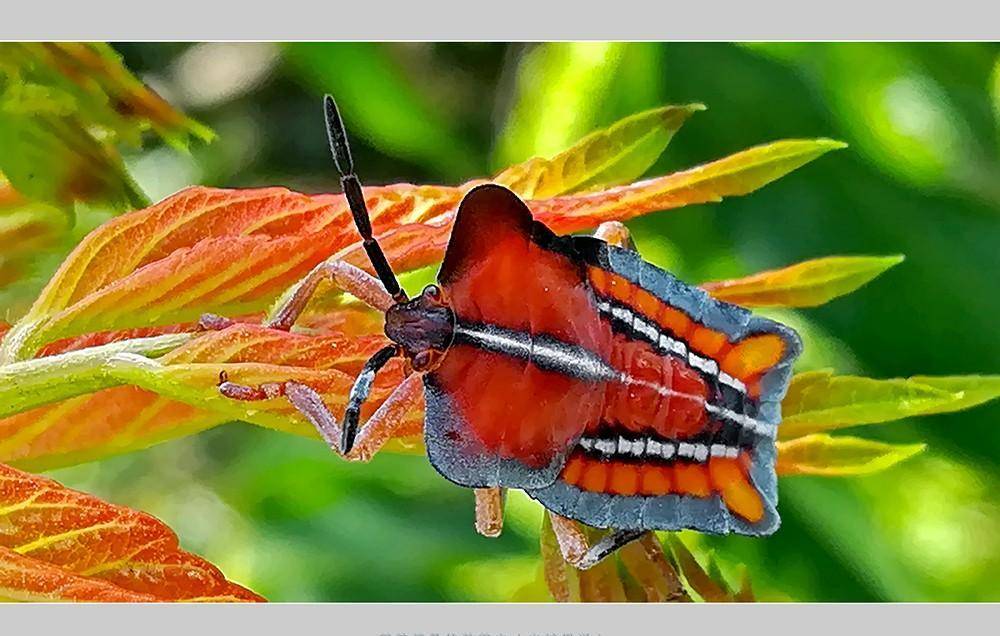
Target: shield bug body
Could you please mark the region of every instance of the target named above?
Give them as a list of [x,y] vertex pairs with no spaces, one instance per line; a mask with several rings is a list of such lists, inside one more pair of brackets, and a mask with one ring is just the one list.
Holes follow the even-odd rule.
[[[548,509],[568,561],[586,568],[646,531],[689,529],[712,533],[769,534],[778,527],[775,436],[793,362],[802,345],[792,329],[715,299],[641,259],[630,246],[625,226],[605,223],[594,237],[556,235],[533,218],[529,209],[511,190],[490,183],[471,189],[461,202],[437,281],[413,299],[406,298],[373,234],[337,105],[327,96],[325,106],[330,143],[351,210],[378,279],[342,262],[323,264],[302,281],[270,326],[289,329],[321,279],[327,278],[385,313],[385,333],[391,343],[368,360],[352,389],[344,416],[339,423],[314,390],[291,381],[252,388],[222,380],[220,391],[231,398],[249,400],[286,396],[318,429],[333,448],[350,459],[367,459],[385,442],[424,389],[425,441],[430,462],[447,480],[477,490],[477,528],[485,534],[497,534],[501,526],[502,488],[521,488]],[[359,430],[359,412],[380,367],[402,355],[413,371]],[[613,530],[591,549],[572,551],[581,535],[567,519]]]

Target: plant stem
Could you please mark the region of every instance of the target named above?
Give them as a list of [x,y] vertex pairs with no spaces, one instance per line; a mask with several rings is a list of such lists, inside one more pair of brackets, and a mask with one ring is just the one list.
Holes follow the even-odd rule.
[[108,362],[114,356],[121,353],[130,353],[153,357],[162,355],[185,343],[193,337],[189,332],[126,340],[66,353],[18,362],[0,366],[0,417],[4,417],[46,404],[89,393],[124,383],[109,373]]

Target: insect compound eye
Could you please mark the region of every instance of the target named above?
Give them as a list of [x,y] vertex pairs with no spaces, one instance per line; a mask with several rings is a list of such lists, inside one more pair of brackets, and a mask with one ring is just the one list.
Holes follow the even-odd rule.
[[441,292],[440,288],[436,285],[431,284],[425,287],[423,291],[423,295],[433,300],[439,300],[441,296]]

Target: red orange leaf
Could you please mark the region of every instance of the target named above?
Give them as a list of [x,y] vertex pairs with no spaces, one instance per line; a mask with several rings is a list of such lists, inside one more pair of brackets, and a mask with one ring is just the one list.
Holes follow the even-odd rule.
[[0,547],[0,601],[45,601],[98,602],[154,602],[159,599],[151,595],[133,592],[104,581],[74,574],[56,566],[23,556],[5,547]]
[[0,464],[0,521],[4,530],[0,535],[0,597],[21,600],[60,600],[259,601],[263,599],[249,590],[227,580],[217,568],[203,559],[180,549],[176,535],[160,521],[147,514],[104,502],[92,496],[68,489],[52,480],[22,472]]
[[[85,238],[51,280],[26,316],[15,326],[17,349],[6,343],[0,359],[24,358],[49,341],[91,332],[192,321],[205,311],[240,314],[264,309],[281,292],[321,261],[358,241],[344,199],[339,195],[306,196],[280,188],[241,191],[189,188],[143,211],[115,218]],[[435,188],[403,185],[368,189],[366,193],[377,232],[394,225],[424,221],[454,207],[462,195],[459,188]]]
[[[301,335],[241,323],[222,331],[205,333],[155,361],[145,358],[119,360],[105,367],[108,377],[117,382],[135,385],[114,387],[0,419],[0,460],[36,470],[55,467],[144,447],[168,439],[191,434],[231,420],[240,419],[279,430],[315,436],[313,428],[282,398],[260,402],[240,402],[220,396],[217,388],[220,371],[226,370],[231,380],[251,384],[288,380],[303,381],[322,393],[328,405],[339,417],[345,405],[348,388],[369,354],[385,343],[383,336],[354,337]],[[400,367],[394,363],[380,377],[364,415],[372,412],[402,378]],[[422,427],[422,409],[416,409],[408,418],[396,448],[418,445]]]
[[[829,151],[844,147],[840,142],[820,139],[781,141],[747,150],[696,168],[624,186],[593,192],[526,201],[536,218],[561,234],[586,230],[606,221],[629,219],[657,211],[671,209],[693,204],[720,201],[722,197],[746,194],[763,186]],[[381,239],[393,263],[405,271],[433,263],[442,257],[449,237],[451,216],[443,215],[419,225],[410,225],[388,230]],[[356,265],[367,268],[366,258],[359,244],[346,254],[346,259]]]
[[[82,333],[190,321],[203,312],[243,313],[264,309],[279,293],[327,257],[346,256],[363,264],[344,198],[338,195],[307,196],[277,188],[239,191],[190,188],[144,210],[112,220],[87,237],[73,252],[14,331],[18,334],[0,350],[0,361],[28,357],[48,341]],[[607,220],[629,218],[654,211],[749,192],[840,145],[836,141],[782,141],[739,153],[713,163],[673,175],[595,193],[529,201],[536,215],[559,232],[577,231]],[[452,212],[471,182],[459,188],[403,185],[369,188],[365,191],[375,230],[385,236],[389,258],[401,271],[434,263],[443,253]]]
[[837,297],[854,291],[903,260],[903,255],[882,257],[849,257],[837,256],[821,258],[803,262],[780,269],[767,271],[739,279],[703,283],[702,287],[718,299],[750,307],[812,307],[824,304]]

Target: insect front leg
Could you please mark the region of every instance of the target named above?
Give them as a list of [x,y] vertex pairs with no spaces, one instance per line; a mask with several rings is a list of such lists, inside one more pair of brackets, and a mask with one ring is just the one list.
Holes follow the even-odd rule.
[[642,537],[648,531],[612,529],[594,545],[590,546],[589,541],[577,522],[549,511],[552,527],[562,554],[565,561],[580,570],[585,570],[590,568],[625,545]]
[[292,293],[272,312],[272,316],[264,322],[265,326],[286,331],[290,330],[307,306],[309,301],[315,293],[320,283],[326,280],[331,282],[370,306],[384,313],[394,302],[393,299],[378,280],[362,270],[344,261],[337,260],[322,263],[297,283]]
[[497,537],[501,534],[503,526],[504,502],[506,494],[505,489],[498,487],[494,488],[475,488],[475,527],[477,532],[483,536],[491,538]]
[[[393,298],[387,293],[380,282],[366,272],[344,261],[337,260],[322,263],[297,282],[291,292],[262,324],[266,327],[286,331],[290,330],[306,308],[321,282],[330,281],[340,289],[351,294],[366,304],[384,313],[394,302]],[[233,325],[236,321],[216,314],[206,313],[200,317],[197,327],[202,331],[218,331]]]
[[609,221],[600,224],[594,234],[595,237],[604,241],[609,244],[633,251],[637,251],[629,230],[623,223],[616,221]]
[[306,385],[293,381],[266,383],[256,387],[229,382],[224,372],[220,376],[219,392],[232,399],[251,401],[285,397],[316,429],[332,449],[351,461],[369,461],[377,451],[405,425],[406,415],[420,402],[422,382],[420,374],[411,374],[394,390],[363,426],[358,426],[360,407],[369,395],[375,374],[395,353],[395,347],[391,346],[377,352],[368,362],[352,388],[343,422],[339,423],[318,392]]

